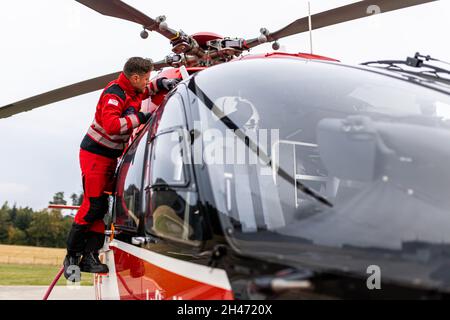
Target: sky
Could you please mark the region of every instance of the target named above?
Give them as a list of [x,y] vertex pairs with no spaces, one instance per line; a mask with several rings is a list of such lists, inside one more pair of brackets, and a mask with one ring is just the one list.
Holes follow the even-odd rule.
[[[142,40],[139,35],[142,27],[133,23],[102,15],[72,0],[16,0],[3,3],[0,13],[0,68],[2,75],[0,79],[0,106],[73,83],[120,70],[127,59],[132,56],[149,57],[156,61],[170,53],[170,43],[158,33],[151,33],[147,40]],[[82,190],[78,156],[80,143],[93,118],[100,92],[98,91],[4,119],[0,119],[0,205],[5,201],[18,206],[29,206],[36,210],[45,208],[55,192],[64,191],[67,200],[71,194]],[[435,2],[320,29],[313,32],[313,53],[335,58],[345,63],[354,64],[372,60],[389,59],[404,59],[418,51],[446,61],[450,61],[450,44],[446,35],[450,27],[450,0],[440,0]],[[165,15],[170,28],[181,29],[189,34],[203,31],[214,32],[224,36],[250,38],[257,37],[262,26],[274,31],[306,15],[308,6],[306,0],[251,1],[229,0],[220,6],[207,0],[178,1],[128,0],[126,2],[151,17]],[[289,52],[309,52],[309,33],[289,37],[280,41],[282,48]],[[354,0],[311,0],[312,14],[354,2]],[[272,51],[270,44],[256,47],[252,52],[259,53]]]

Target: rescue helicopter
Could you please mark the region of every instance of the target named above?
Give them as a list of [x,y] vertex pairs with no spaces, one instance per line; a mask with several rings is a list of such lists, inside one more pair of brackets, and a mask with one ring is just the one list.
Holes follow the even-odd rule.
[[[108,227],[102,257],[111,272],[94,276],[97,299],[179,300],[184,299],[220,299],[425,298],[444,298],[450,295],[450,201],[448,195],[450,176],[447,166],[450,153],[450,70],[436,65],[441,61],[418,53],[404,60],[374,61],[358,65],[346,65],[333,58],[303,53],[272,52],[256,55],[242,55],[259,44],[273,42],[273,50],[279,49],[278,39],[368,16],[367,7],[377,4],[383,13],[428,3],[434,0],[379,0],[361,1],[302,18],[275,32],[262,28],[260,36],[250,39],[230,38],[207,32],[190,35],[171,29],[163,16],[153,19],[119,0],[77,0],[82,4],[102,14],[130,21],[143,26],[142,37],[146,38],[151,30],[170,40],[173,52],[153,65],[158,77],[177,78],[183,80],[171,91],[144,103],[154,112],[152,118],[135,132],[117,167],[115,192],[110,199],[110,209],[105,221]],[[0,119],[58,101],[101,89],[117,76],[116,72],[32,97],[0,108]],[[277,84],[279,75],[293,79],[282,87]],[[255,81],[247,82],[248,73]]]

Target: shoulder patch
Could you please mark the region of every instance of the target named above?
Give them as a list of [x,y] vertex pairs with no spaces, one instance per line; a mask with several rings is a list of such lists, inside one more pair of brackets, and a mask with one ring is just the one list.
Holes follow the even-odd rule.
[[115,105],[113,106],[117,106],[119,105],[119,101],[115,99],[109,99],[108,104]]
[[104,91],[104,94],[112,94],[117,96],[124,101],[126,100],[126,95],[123,89],[117,84],[113,84]]

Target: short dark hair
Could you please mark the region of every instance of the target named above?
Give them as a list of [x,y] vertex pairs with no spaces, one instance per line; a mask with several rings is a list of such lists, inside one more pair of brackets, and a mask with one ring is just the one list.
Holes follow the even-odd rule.
[[153,67],[152,61],[149,59],[147,59],[139,57],[133,57],[128,59],[128,60],[125,64],[123,70],[124,74],[128,77],[132,76],[134,74],[142,75],[152,71]]

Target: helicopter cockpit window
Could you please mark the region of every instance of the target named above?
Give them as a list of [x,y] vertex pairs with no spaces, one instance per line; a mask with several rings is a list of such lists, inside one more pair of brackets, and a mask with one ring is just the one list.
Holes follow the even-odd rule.
[[170,97],[166,103],[158,123],[157,132],[158,133],[162,132],[170,128],[177,127],[185,126],[185,118],[183,105],[183,101],[180,94],[176,93]]
[[116,187],[115,216],[115,224],[123,229],[133,231],[137,230],[139,222],[139,218],[143,213],[143,194],[142,181],[144,166],[145,152],[148,133],[145,133],[139,140],[135,141],[123,158],[118,175]]
[[182,149],[183,137],[179,131],[173,131],[158,135],[153,142],[153,149],[151,163],[151,186],[161,185],[180,186],[185,186],[187,182],[183,160],[183,147]]
[[221,116],[216,120],[225,121],[228,125],[232,124],[244,130],[255,130],[259,123],[259,115],[257,110],[250,100],[249,101],[238,96],[228,96],[219,98],[215,101],[215,105],[217,106],[220,111],[217,114]]
[[150,166],[149,175],[146,179],[149,192],[149,209],[145,218],[145,228],[146,232],[161,238],[194,246],[198,246],[202,237],[201,220],[197,206],[197,194],[190,186],[190,179],[188,155],[188,138],[186,134],[185,114],[181,95],[176,94],[169,99],[159,115],[160,119],[157,136],[151,142]]
[[[444,257],[437,253],[440,246],[450,249],[450,201],[447,193],[450,188],[450,172],[447,168],[450,155],[449,95],[406,81],[375,73],[334,64],[283,60],[240,61],[206,70],[196,76],[190,89],[195,95],[197,86],[202,91],[197,96],[204,150],[204,163],[208,166],[214,197],[224,228],[233,228],[230,239],[243,250],[256,254],[284,255],[292,260],[328,266],[365,273],[361,266],[370,257],[372,263],[381,266],[401,266],[407,261],[422,264],[417,250],[426,250],[430,256],[426,263],[431,275]],[[387,277],[398,278],[402,276],[391,269]],[[276,85],[282,77],[291,79],[280,86]],[[333,206],[324,204],[320,197],[327,199]],[[431,281],[429,277],[417,274],[424,281]],[[247,74],[252,74],[252,82],[247,81]]]
[[434,105],[432,107],[431,113],[433,113],[438,117],[439,117],[444,120],[450,120],[450,105],[442,102],[440,102],[439,101]]

